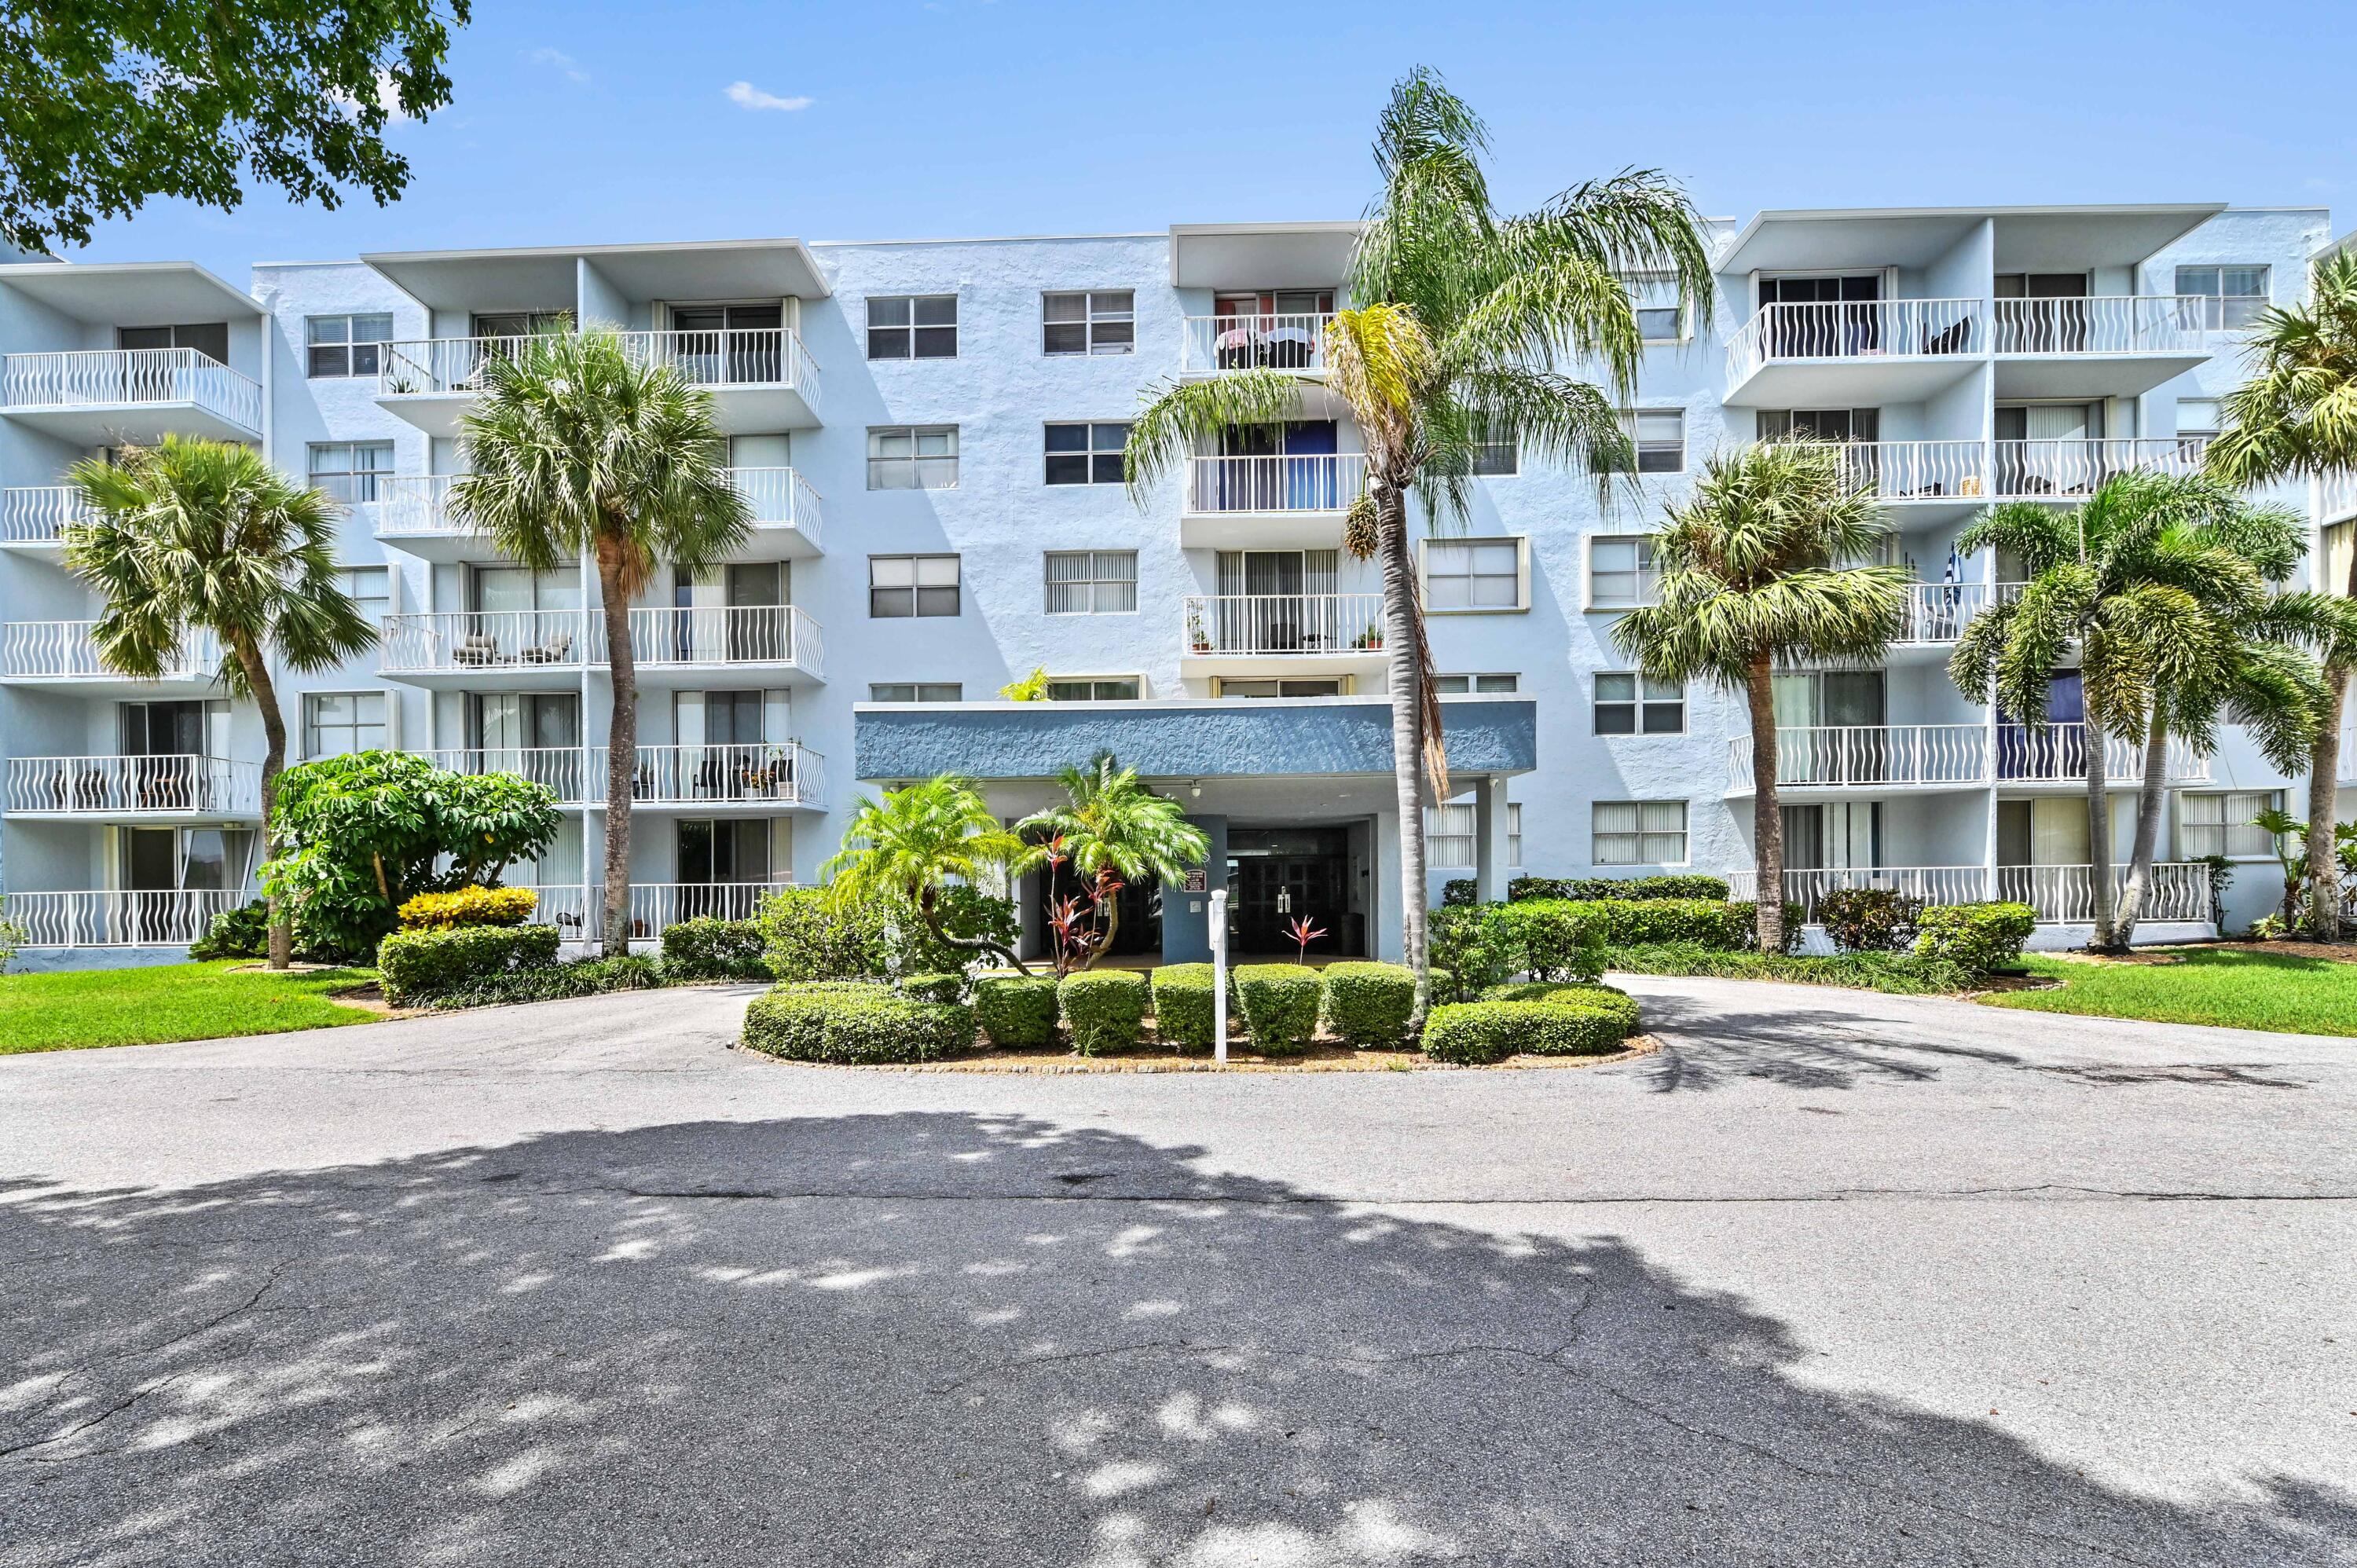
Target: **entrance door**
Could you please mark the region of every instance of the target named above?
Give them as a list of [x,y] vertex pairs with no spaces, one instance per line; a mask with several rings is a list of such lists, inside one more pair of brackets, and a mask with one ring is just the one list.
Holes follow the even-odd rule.
[[1298,951],[1287,930],[1292,920],[1304,918],[1328,933],[1309,945],[1308,957],[1319,958],[1356,956],[1364,950],[1362,922],[1348,909],[1349,864],[1346,830],[1338,828],[1283,829],[1231,829],[1229,836],[1230,939],[1232,952],[1292,957]]

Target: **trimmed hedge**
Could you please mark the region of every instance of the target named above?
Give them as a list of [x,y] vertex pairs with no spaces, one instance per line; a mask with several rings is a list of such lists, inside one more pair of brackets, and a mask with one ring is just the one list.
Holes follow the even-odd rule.
[[1449,1004],[1434,1009],[1427,1019],[1423,1038],[1424,1054],[1435,1060],[1476,1065],[1498,1061],[1513,1055],[1598,1055],[1614,1051],[1636,1028],[1640,1013],[1634,1000],[1610,987],[1552,986],[1544,999],[1488,1001]]
[[1151,973],[1150,987],[1157,1039],[1182,1054],[1207,1055],[1215,1049],[1216,998],[1213,964],[1200,962],[1157,966]]
[[1912,954],[1919,959],[1948,961],[1978,974],[2017,964],[2037,921],[2030,906],[2013,902],[1985,902],[1936,907],[1921,912]]
[[1514,970],[1517,954],[1501,904],[1448,907],[1432,913],[1428,922],[1427,960],[1435,1000],[1470,1000],[1483,989],[1507,978]]
[[1049,1046],[1054,1042],[1058,1019],[1059,983],[1053,975],[991,974],[975,980],[974,1005],[976,1020],[994,1046],[1005,1048],[1027,1048]]
[[1133,970],[1084,971],[1066,975],[1058,987],[1059,1004],[1076,1052],[1083,1057],[1133,1047],[1140,1041],[1149,995],[1146,976]]
[[559,933],[554,926],[462,927],[439,930],[397,931],[382,939],[376,962],[385,997],[393,1006],[407,1006],[514,970],[552,966],[558,950]]
[[1501,914],[1506,931],[1520,961],[1518,968],[1541,980],[1594,981],[1601,975],[1609,921],[1605,904],[1560,900],[1527,900],[1504,906]]
[[396,915],[402,930],[438,929],[477,926],[511,927],[525,923],[537,907],[537,894],[533,888],[469,886],[445,892],[420,893],[401,904]]
[[1714,950],[1692,943],[1664,943],[1612,949],[1609,966],[1624,972],[1759,980],[1853,987],[1899,994],[1939,994],[1970,990],[1975,975],[1948,958],[1891,953],[1859,953],[1831,956],[1763,955],[1755,951]]
[[1329,1031],[1354,1048],[1394,1047],[1402,1044],[1415,1000],[1415,979],[1411,971],[1401,965],[1364,961],[1329,963],[1321,972],[1324,1023]]
[[1269,1057],[1297,1055],[1307,1049],[1317,1030],[1322,990],[1318,971],[1299,964],[1264,963],[1238,965],[1231,971],[1248,1037],[1259,1052]]
[[919,1001],[877,983],[836,983],[814,984],[782,984],[754,999],[748,1008],[741,1039],[747,1047],[793,1060],[856,1065],[909,1064],[936,1060],[970,1047],[974,1038],[973,1012],[963,1005]]
[[673,981],[768,979],[770,972],[765,950],[765,938],[760,922],[754,919],[729,920],[700,916],[666,927],[661,938],[663,970]]
[[428,999],[427,1004],[436,1009],[454,1009],[564,999],[617,992],[662,988],[670,982],[664,966],[651,957],[634,955],[516,969],[483,977]]
[[1818,918],[1835,948],[1843,953],[1903,951],[1912,948],[1926,901],[1891,887],[1846,887],[1828,892],[1819,902]]
[[1678,874],[1623,878],[1598,877],[1566,879],[1528,876],[1514,878],[1508,883],[1507,897],[1509,903],[1534,899],[1605,900],[1700,899],[1724,903],[1729,898],[1730,887],[1724,878],[1701,874]]
[[898,986],[906,994],[919,1001],[947,1004],[960,1003],[963,998],[965,981],[963,973],[929,972],[907,975],[900,980]]

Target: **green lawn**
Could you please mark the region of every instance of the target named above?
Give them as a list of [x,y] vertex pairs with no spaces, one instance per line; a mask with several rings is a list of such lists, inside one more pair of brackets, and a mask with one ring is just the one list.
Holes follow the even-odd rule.
[[2179,962],[2165,964],[2100,963],[2042,954],[2027,955],[2023,961],[2034,972],[2063,981],[2061,989],[1998,993],[1982,999],[1993,1006],[2297,1033],[2357,1036],[2357,964],[2294,953],[2223,949],[2186,950]]
[[335,1002],[328,994],[374,980],[371,970],[332,970],[274,976],[259,969],[232,972],[243,960],[127,969],[0,975],[0,1054],[199,1039],[364,1023],[380,1015]]

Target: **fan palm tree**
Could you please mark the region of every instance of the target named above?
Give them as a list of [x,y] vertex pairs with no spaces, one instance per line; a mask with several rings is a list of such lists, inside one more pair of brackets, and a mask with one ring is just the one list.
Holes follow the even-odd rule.
[[1613,628],[1614,643],[1649,677],[1666,682],[1706,681],[1746,696],[1751,731],[1758,940],[1761,952],[1780,952],[1783,943],[1783,852],[1772,678],[1778,668],[1798,661],[1844,659],[1879,660],[1903,623],[1907,577],[1897,566],[1844,564],[1872,557],[1886,532],[1871,485],[1855,489],[1846,482],[1837,449],[1822,444],[1769,443],[1709,458],[1688,502],[1667,508],[1668,526],[1654,542],[1659,599],[1625,615]]
[[1017,874],[1037,863],[1039,852],[1001,823],[972,780],[946,775],[884,792],[880,800],[862,795],[855,806],[839,850],[819,868],[836,903],[853,905],[885,899],[912,907],[937,940],[952,948],[996,955],[1024,974],[1030,972],[1017,953],[986,937],[961,938],[947,930],[939,898],[942,886],[953,881],[978,885]]
[[[1187,821],[1178,801],[1155,794],[1139,783],[1135,770],[1121,768],[1110,753],[1100,752],[1085,768],[1067,767],[1058,777],[1068,801],[1034,813],[1017,823],[1018,833],[1045,834],[1057,841],[1080,875],[1092,881],[1105,873],[1130,884],[1150,875],[1167,882],[1180,880],[1189,867],[1201,865],[1210,851],[1209,834]],[[1119,901],[1110,900],[1103,930],[1082,967],[1086,968],[1109,949],[1119,926]]]
[[[274,659],[305,674],[330,671],[375,642],[376,628],[339,585],[333,549],[338,504],[315,489],[296,485],[249,446],[166,435],[157,446],[122,448],[113,464],[95,458],[78,463],[69,473],[91,517],[65,533],[65,560],[102,598],[93,634],[99,658],[107,668],[135,678],[156,679],[175,663],[191,631],[210,631],[222,646],[221,680],[232,695],[251,697],[261,714],[265,741],[260,796],[266,846],[274,854],[276,789],[285,762],[286,733],[272,671]],[[269,939],[270,967],[285,969],[291,960],[291,934],[273,898]]]
[[[2357,473],[2357,252],[2345,252],[2319,264],[2312,272],[2309,302],[2265,312],[2247,344],[2248,377],[2222,403],[2224,432],[2207,448],[2206,470],[2227,483],[2250,486],[2298,476],[2314,479]],[[2340,867],[2334,848],[2339,745],[2352,673],[2357,671],[2357,624],[2345,625],[2324,648],[2324,700],[2308,762],[2307,870],[2309,929],[2324,940],[2337,935],[2341,918]],[[2324,592],[2357,599],[2357,551],[2351,551],[2347,580],[2316,584]]]
[[[1247,369],[1149,389],[1126,447],[1125,475],[1135,499],[1226,431],[1300,418],[1306,385],[1316,383],[1355,421],[1365,450],[1366,490],[1349,510],[1342,542],[1356,559],[1380,561],[1401,854],[1405,954],[1416,977],[1414,1028],[1428,1003],[1424,801],[1447,790],[1446,758],[1408,535],[1409,493],[1419,495],[1428,524],[1463,518],[1480,456],[1490,442],[1515,438],[1528,456],[1606,473],[1633,467],[1619,409],[1629,401],[1643,350],[1628,283],[1639,274],[1674,280],[1683,310],[1707,313],[1714,283],[1699,218],[1680,188],[1654,171],[1634,170],[1574,188],[1525,216],[1499,214],[1480,166],[1487,128],[1431,70],[1418,69],[1395,84],[1379,120],[1374,153],[1384,186],[1369,209],[1347,280],[1351,306],[1335,314],[1323,341],[1323,371]],[[1600,386],[1562,371],[1566,364],[1600,376]]]
[[723,561],[742,543],[751,524],[751,507],[729,478],[711,395],[672,365],[640,362],[611,330],[545,334],[481,365],[479,395],[459,424],[468,472],[451,486],[447,510],[508,556],[536,572],[553,572],[587,560],[597,575],[612,690],[604,856],[604,947],[608,955],[626,954],[638,694],[629,618],[630,602],[664,561],[691,575]]

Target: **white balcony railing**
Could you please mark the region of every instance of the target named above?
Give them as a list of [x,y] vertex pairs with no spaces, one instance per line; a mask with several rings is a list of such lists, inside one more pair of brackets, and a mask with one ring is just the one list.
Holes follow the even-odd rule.
[[[796,606],[735,606],[731,607],[639,607],[629,611],[632,655],[638,664],[655,666],[690,664],[782,666],[802,670],[815,677],[823,675],[823,636],[817,621]],[[606,657],[603,618],[592,622],[592,639],[596,659]]]
[[263,416],[259,383],[192,348],[10,353],[0,367],[0,403],[11,411],[66,407],[104,408],[169,403],[188,403],[258,435]]
[[[632,799],[645,804],[775,804],[817,806],[823,804],[825,786],[823,757],[794,742],[765,743],[647,745],[637,747]],[[609,747],[591,747],[589,766],[594,787],[602,800],[608,789]]]
[[784,327],[771,328],[626,332],[620,335],[626,349],[638,362],[669,364],[698,385],[725,387],[749,386],[791,388],[802,392],[806,402],[815,405],[819,397],[818,371],[796,331]]
[[378,479],[376,499],[355,504],[355,510],[370,518],[372,532],[379,537],[397,536],[466,537],[473,532],[452,518],[447,509],[450,488],[458,475],[388,476]]
[[2119,474],[2143,470],[2181,475],[2200,473],[2207,443],[2200,437],[2075,438],[1996,441],[1994,445],[1994,495],[2004,499],[2086,496]]
[[[670,926],[697,917],[743,920],[759,916],[763,900],[793,885],[791,879],[712,883],[632,883],[628,906],[632,940],[655,940]],[[602,883],[586,886],[540,886],[533,922],[556,926],[565,940],[596,940],[602,935],[604,894]]]
[[1990,585],[1979,583],[1917,584],[1909,587],[1904,625],[1896,641],[1901,643],[1952,643],[1961,636],[1964,627],[1991,603]]
[[1987,494],[1986,447],[1977,440],[1926,440],[1881,442],[1830,442],[1821,444],[1837,454],[1846,483],[1853,489],[1867,488],[1885,501],[1927,501],[1982,499]]
[[533,340],[528,336],[435,338],[383,344],[380,362],[378,395],[392,395],[469,393],[479,390],[483,365],[492,359],[514,359]]
[[1987,303],[1979,299],[1943,298],[1825,302],[1780,302],[1763,306],[1731,338],[1727,350],[1727,381],[1733,387],[1772,360],[1849,360],[1986,354]]
[[1383,650],[1383,600],[1380,594],[1189,596],[1182,602],[1188,651],[1198,656],[1316,655],[1343,653],[1380,653]]
[[[1860,726],[1780,726],[1777,732],[1779,788],[1981,786],[1996,783],[2083,783],[2086,757],[2084,725],[2054,723],[2036,731],[2025,725],[1969,724]],[[2133,737],[2105,736],[2106,779],[2130,785],[2142,779],[2143,746]],[[2210,761],[2180,739],[2169,742],[2168,776],[2172,782],[2201,782],[2210,778]],[[1743,793],[1755,788],[1752,739],[1749,734],[1729,738],[1729,789]]]
[[500,773],[516,775],[552,789],[560,804],[577,806],[600,797],[602,775],[591,777],[585,750],[579,746],[559,747],[479,746],[427,750],[418,753],[437,767],[455,773],[472,775]]
[[[132,680],[102,662],[94,637],[94,620],[21,621],[0,624],[0,680]],[[215,675],[222,660],[218,640],[210,631],[192,632],[161,673],[160,679],[208,679]]]
[[[1993,897],[2029,905],[2042,923],[2092,919],[2092,869],[2084,865],[2006,866],[1974,866],[1788,869],[1784,875],[1785,902],[1802,905],[1804,923],[1819,924],[1826,894],[1855,886],[1889,888],[1934,905],[1976,902]],[[2212,917],[2207,866],[2187,863],[2156,864],[2140,919],[2205,920]],[[1757,896],[1757,871],[1744,870],[1728,873],[1730,897],[1746,902]],[[2114,867],[2115,886],[2126,885],[2126,867]]]
[[381,626],[380,669],[388,673],[468,671],[523,667],[575,668],[584,661],[589,623],[579,609],[422,613],[386,617]]
[[6,917],[26,931],[25,945],[31,948],[184,946],[207,933],[215,916],[243,906],[252,895],[244,890],[176,889],[10,892],[6,901]]
[[733,487],[748,500],[757,527],[790,527],[807,538],[814,547],[820,542],[822,521],[818,495],[794,468],[782,467],[731,468],[727,471]]
[[[1996,778],[1998,782],[2084,782],[2088,759],[2085,725],[2079,723],[2057,723],[2037,729],[2018,724],[2000,723],[1996,728]],[[2134,784],[2143,779],[2145,747],[2137,737],[2114,735],[2104,736],[2104,776],[2108,781]],[[2166,758],[2167,777],[2173,781],[2204,782],[2211,775],[2210,760],[2183,740],[2173,737],[2169,741]]]
[[2357,472],[2338,472],[2318,480],[2316,500],[2317,522],[2327,525],[2357,518]]
[[1315,371],[1325,369],[1325,340],[1333,313],[1267,314],[1247,313],[1184,317],[1181,353],[1181,371],[1202,372],[1262,368]]
[[59,542],[66,529],[95,516],[76,486],[14,487],[0,491],[0,544],[47,544]]
[[198,815],[257,815],[260,811],[260,763],[194,755],[19,757],[8,761],[5,809],[13,812],[107,815],[143,812],[178,812]]
[[2343,784],[2357,783],[2357,724],[2352,724],[2342,730],[2340,743],[2337,776],[2339,781]]
[[1190,459],[1187,510],[1199,513],[1271,512],[1340,512],[1353,504],[1364,491],[1366,478],[1365,456],[1354,453],[1236,456],[1198,456]]
[[2001,298],[1993,302],[1993,343],[1996,353],[2028,355],[2109,355],[2159,352],[2207,352],[2206,333],[2222,329],[2224,302],[2214,296],[2114,295],[2058,298]]
[[[1990,882],[1986,866],[1969,866],[1787,869],[1784,874],[1785,903],[1802,906],[1803,924],[1821,924],[1821,906],[1827,894],[1856,888],[1888,888],[1937,906],[1982,901],[1989,897]],[[1748,901],[1757,896],[1758,872],[1744,869],[1727,874],[1731,898]]]

